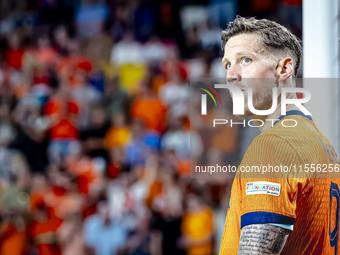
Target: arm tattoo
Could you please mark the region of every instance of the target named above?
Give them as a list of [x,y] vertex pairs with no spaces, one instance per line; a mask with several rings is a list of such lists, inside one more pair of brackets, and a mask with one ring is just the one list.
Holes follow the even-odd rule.
[[238,255],[246,255],[265,254],[269,255],[280,254],[287,239],[290,231],[279,227],[268,224],[252,224],[254,225],[249,225],[242,228],[241,233],[239,245]]

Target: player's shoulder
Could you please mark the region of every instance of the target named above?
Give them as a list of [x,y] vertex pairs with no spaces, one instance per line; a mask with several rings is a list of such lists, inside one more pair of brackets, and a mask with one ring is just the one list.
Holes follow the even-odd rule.
[[253,141],[249,147],[244,157],[243,162],[264,160],[272,163],[278,160],[281,162],[283,159],[290,160],[294,158],[299,162],[300,154],[298,148],[296,148],[295,143],[288,138],[275,133],[270,132],[270,133],[265,132],[255,137]]
[[319,132],[313,122],[309,120],[302,116],[296,115],[291,115],[293,116],[288,116],[277,122],[274,126],[262,133],[257,137],[258,142],[262,140],[268,140],[268,142],[282,142],[298,144],[299,142],[303,141],[305,142],[311,139],[315,139]]
[[[284,118],[277,123],[272,127],[259,135],[255,138],[249,148],[250,153],[255,151],[260,152],[272,153],[276,152],[280,154],[285,153],[294,153],[298,154],[305,153],[310,154],[312,149],[313,153],[319,145],[318,136],[322,135],[317,129],[313,122],[301,116],[297,116],[288,116]],[[287,120],[287,119],[291,120],[289,125]],[[282,124],[282,121],[286,121]]]

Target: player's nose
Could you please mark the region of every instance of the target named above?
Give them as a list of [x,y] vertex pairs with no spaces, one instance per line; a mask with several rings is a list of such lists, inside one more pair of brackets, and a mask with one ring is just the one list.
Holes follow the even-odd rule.
[[241,81],[242,77],[236,65],[235,67],[231,67],[227,72],[227,81],[228,83],[237,82]]

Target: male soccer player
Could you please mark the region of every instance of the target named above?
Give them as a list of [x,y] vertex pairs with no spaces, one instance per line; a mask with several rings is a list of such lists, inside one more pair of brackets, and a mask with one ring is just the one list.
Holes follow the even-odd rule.
[[[336,153],[329,141],[316,127],[310,115],[304,115],[296,105],[287,105],[286,115],[281,116],[281,104],[279,92],[277,110],[268,116],[254,116],[245,103],[245,115],[254,119],[279,119],[274,126],[271,121],[265,121],[265,126],[259,127],[261,134],[257,136],[249,147],[240,165],[232,186],[230,203],[223,237],[220,249],[220,255],[263,254],[305,255],[318,254],[337,255],[339,238],[339,192],[340,180],[332,178],[323,178],[328,176],[319,172],[321,168],[329,172],[339,167]],[[247,103],[247,87],[253,87],[253,104],[255,109],[270,109],[272,102],[272,88],[295,87],[294,78],[299,67],[302,51],[299,40],[284,27],[272,21],[238,17],[222,33],[222,38],[224,49],[223,65],[227,71],[227,82],[238,87],[244,92],[245,99]],[[295,171],[291,170],[289,173],[275,172],[264,174],[260,173],[256,175],[239,171],[248,166],[296,166]],[[294,127],[284,127],[281,122],[291,118],[298,124]],[[297,97],[293,93],[290,98]]]

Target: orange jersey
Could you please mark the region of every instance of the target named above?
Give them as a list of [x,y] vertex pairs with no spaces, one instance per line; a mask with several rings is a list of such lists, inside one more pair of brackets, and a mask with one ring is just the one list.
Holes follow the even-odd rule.
[[[191,214],[187,214],[183,216],[181,229],[183,235],[187,236],[195,240],[201,240],[212,234],[213,234],[213,215],[212,211],[208,206],[204,206],[201,211]],[[212,241],[201,244],[189,246],[186,250],[186,254],[191,255],[202,255],[213,254],[213,245]]]
[[[241,228],[251,224],[276,224],[292,230],[281,253],[283,255],[338,254],[340,199],[339,195],[340,179],[336,179],[335,170],[339,170],[338,158],[334,149],[326,137],[316,128],[315,124],[300,112],[292,110],[271,128],[256,137],[248,149],[240,165],[232,186],[230,203],[219,255],[237,255]],[[251,174],[239,171],[247,166],[280,166],[291,167],[290,171],[283,173],[283,171]],[[293,119],[298,123],[295,127],[282,127],[282,120]],[[326,169],[326,174],[319,173],[320,169]],[[335,167],[332,177],[328,174]],[[293,125],[288,120],[285,125]],[[312,169],[317,167],[317,171]]]

